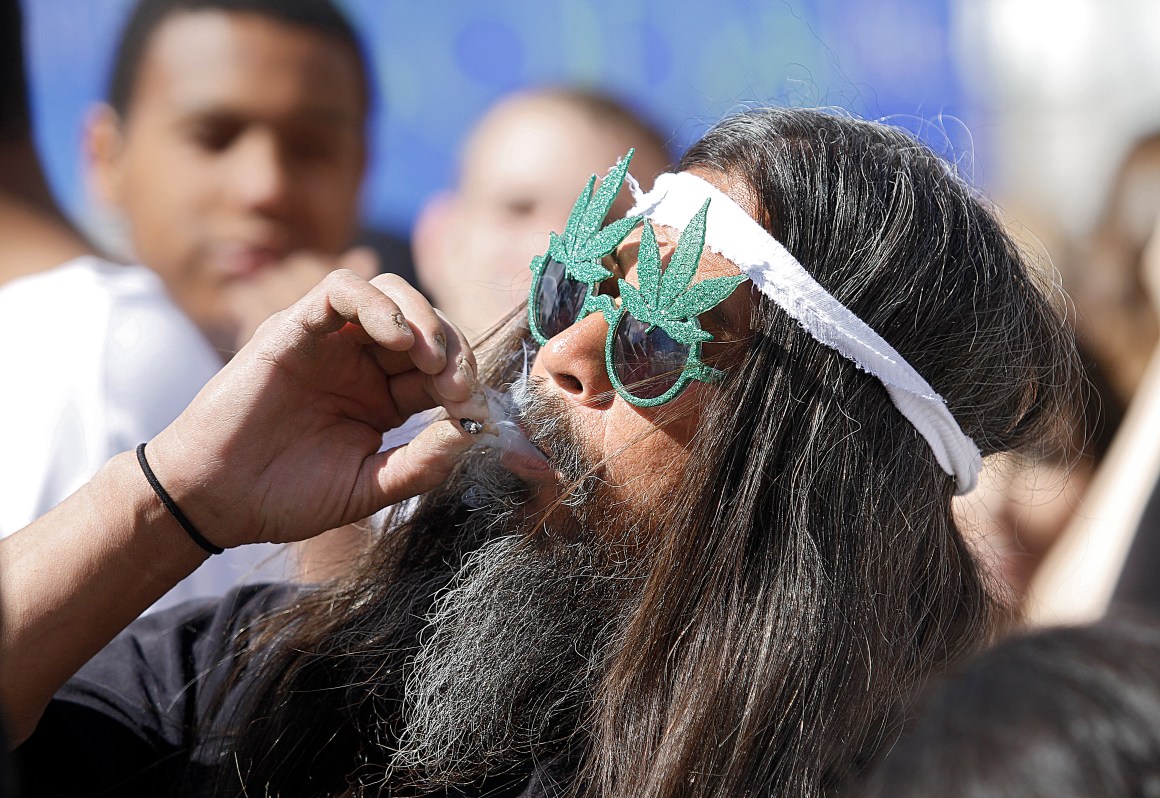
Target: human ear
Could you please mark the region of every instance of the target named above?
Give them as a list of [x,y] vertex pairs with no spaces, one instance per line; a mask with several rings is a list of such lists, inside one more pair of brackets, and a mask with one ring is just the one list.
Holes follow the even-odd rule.
[[121,118],[115,110],[106,104],[100,104],[92,109],[86,122],[85,133],[85,150],[88,166],[90,185],[96,199],[105,207],[120,207],[123,199],[123,167],[124,137]]

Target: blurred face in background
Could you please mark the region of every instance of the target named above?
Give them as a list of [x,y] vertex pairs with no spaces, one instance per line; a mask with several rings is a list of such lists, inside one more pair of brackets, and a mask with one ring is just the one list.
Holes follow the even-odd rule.
[[[526,299],[530,278],[529,262],[547,249],[550,231],[561,232],[579,193],[591,175],[603,176],[632,146],[637,148],[630,170],[647,190],[656,176],[670,168],[668,155],[622,124],[603,124],[574,104],[554,96],[530,94],[510,98],[494,108],[474,131],[463,153],[458,190],[437,197],[423,209],[416,224],[414,247],[416,267],[425,289],[437,305],[470,336],[478,336]],[[622,191],[608,218],[623,216],[632,206],[627,191]]]
[[160,274],[174,298],[215,344],[232,346],[236,322],[231,316],[230,291],[273,270],[290,253],[304,250],[335,256],[348,246],[356,230],[358,195],[365,164],[366,79],[356,54],[344,43],[325,34],[251,13],[177,12],[161,23],[145,48],[124,119],[106,106],[95,113],[89,131],[89,148],[98,198],[123,214],[134,257]]
[[1064,286],[1076,305],[1077,334],[1106,372],[1121,403],[1131,401],[1142,379],[1160,336],[1160,318],[1157,311],[1156,265],[1148,256],[1160,216],[1160,134],[1152,134],[1137,142],[1122,163],[1114,179],[1099,224],[1090,239],[1090,245],[1064,273]]

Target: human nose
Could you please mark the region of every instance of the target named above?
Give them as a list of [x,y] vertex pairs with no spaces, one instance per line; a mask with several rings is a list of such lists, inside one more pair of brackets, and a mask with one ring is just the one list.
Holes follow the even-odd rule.
[[289,169],[276,137],[271,132],[255,130],[238,144],[233,171],[235,192],[242,205],[262,210],[271,210],[279,208],[287,198],[290,180]]
[[601,312],[588,315],[550,339],[541,349],[537,362],[546,372],[550,385],[576,402],[591,405],[598,405],[610,401],[614,390],[607,373],[604,350],[608,327]]

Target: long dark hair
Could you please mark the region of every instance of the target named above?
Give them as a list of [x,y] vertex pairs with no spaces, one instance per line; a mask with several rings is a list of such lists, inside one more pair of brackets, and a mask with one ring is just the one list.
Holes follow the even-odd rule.
[[[926,443],[896,410],[880,384],[807,334],[779,308],[759,297],[750,319],[751,334],[725,382],[711,395],[690,448],[682,495],[657,512],[660,535],[646,544],[647,576],[586,717],[576,718],[569,748],[573,791],[602,796],[832,795],[895,736],[909,697],[930,675],[986,641],[1003,618],[950,514],[953,480],[940,469]],[[1063,322],[990,212],[940,159],[905,134],[880,125],[814,111],[761,109],[721,122],[685,155],[680,166],[720,172],[752,189],[762,222],[828,290],[881,334],[943,395],[962,426],[986,454],[1023,448],[1047,436],[1069,394],[1074,356]],[[402,682],[380,677],[403,666],[431,597],[477,541],[458,539],[458,501],[437,491],[359,576],[318,592],[267,625],[256,688],[235,750],[251,794],[298,795],[375,788],[359,774],[384,773],[381,743],[396,735]],[[522,345],[517,334],[506,354]]]
[[[750,351],[704,416],[687,477],[692,487],[660,551],[639,611],[599,699],[599,731],[589,770],[597,795],[830,795],[890,737],[907,698],[927,676],[985,641],[1005,612],[991,596],[950,512],[953,481],[937,466],[929,446],[899,414],[878,382],[811,337],[778,308],[763,300],[754,306]],[[1034,444],[1046,437],[1067,397],[1075,356],[1059,318],[996,220],[945,163],[899,130],[818,112],[771,110],[743,114],[720,123],[682,158],[680,169],[705,168],[743,180],[755,194],[762,222],[831,293],[889,341],[946,399],[956,418],[986,455]]]

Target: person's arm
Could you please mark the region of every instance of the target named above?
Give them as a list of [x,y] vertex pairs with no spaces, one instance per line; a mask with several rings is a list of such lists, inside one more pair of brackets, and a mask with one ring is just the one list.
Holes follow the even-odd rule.
[[[367,283],[346,270],[331,274],[302,300],[263,324],[251,342],[210,382],[178,419],[149,443],[145,452],[158,480],[201,534],[218,546],[297,541],[368,516],[380,508],[429,490],[442,482],[473,439],[450,419],[431,425],[406,447],[378,454],[382,433],[423,409],[442,404],[453,418],[487,418],[487,405],[475,382],[475,360],[464,338],[413,289],[389,274]],[[48,514],[0,544],[0,697],[13,744],[28,736],[55,689],[125,625],[208,557],[169,515],[143,475],[132,452],[114,457],[89,483]]]
[[1091,623],[1103,616],[1107,610],[1150,497],[1160,477],[1160,440],[1156,437],[1160,426],[1160,352],[1154,355],[1109,450],[1067,526],[1050,549],[1032,579],[1025,602],[1026,621],[1035,626]]
[[208,557],[167,513],[144,478],[132,453],[116,456],[88,484],[25,529],[0,542],[0,609],[3,629],[0,668],[0,694],[9,742],[15,745],[31,732],[50,695],[81,665],[136,616]]
[[[1084,495],[1082,503],[1034,575],[1025,604],[1029,623],[1040,626],[1093,622],[1107,611],[1154,492],[1160,484],[1160,357],[1160,347],[1155,347],[1109,450]],[[1154,310],[1160,315],[1160,215],[1142,254],[1140,275]]]

